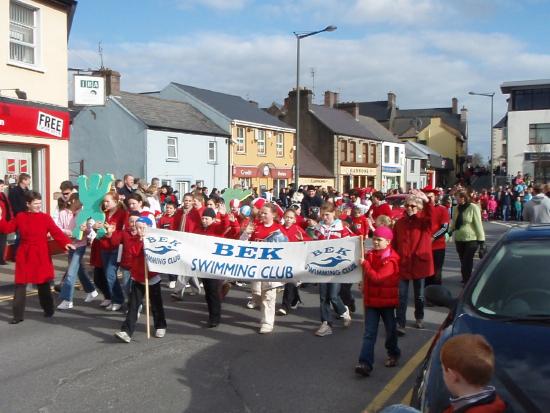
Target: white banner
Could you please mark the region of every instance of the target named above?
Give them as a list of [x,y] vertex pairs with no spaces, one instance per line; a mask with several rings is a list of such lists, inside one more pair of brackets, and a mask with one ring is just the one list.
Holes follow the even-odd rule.
[[296,242],[249,242],[159,229],[147,228],[144,240],[144,250],[150,271],[161,273],[233,280],[276,282],[294,282],[299,281],[315,283],[351,283],[360,281],[362,277],[360,237],[354,237],[322,241]]

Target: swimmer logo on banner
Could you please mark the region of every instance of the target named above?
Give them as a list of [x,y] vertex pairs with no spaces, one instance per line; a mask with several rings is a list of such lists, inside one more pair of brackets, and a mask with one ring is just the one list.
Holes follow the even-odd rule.
[[171,274],[182,274],[198,277],[248,281],[285,282],[301,281],[315,283],[326,283],[330,282],[351,283],[360,281],[362,276],[360,237],[353,237],[321,241],[297,242],[253,242],[227,239],[159,229],[147,228],[144,240],[144,250],[150,271]]

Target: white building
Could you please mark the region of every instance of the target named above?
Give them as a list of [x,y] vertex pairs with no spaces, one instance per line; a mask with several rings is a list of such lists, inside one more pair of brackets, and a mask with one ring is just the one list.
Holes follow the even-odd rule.
[[505,82],[501,85],[502,94],[509,94],[507,118],[507,169],[508,175],[516,175],[518,171],[532,176],[539,181],[550,182],[550,79],[542,79],[538,80],[532,80]]
[[450,161],[437,152],[425,145],[414,142],[405,142],[406,164],[406,189],[420,189],[426,186],[437,187],[447,187],[446,172],[450,167],[445,163]]
[[107,100],[105,106],[92,106],[82,109],[74,119],[70,149],[70,160],[75,163],[84,160],[84,173],[88,175],[92,173],[113,173],[118,179],[128,172],[149,182],[155,177],[160,179],[161,183],[169,185],[178,191],[180,197],[189,190],[192,184],[222,189],[228,187],[230,172],[228,146],[229,134],[217,126],[189,104],[142,95],[124,92],[114,92]]

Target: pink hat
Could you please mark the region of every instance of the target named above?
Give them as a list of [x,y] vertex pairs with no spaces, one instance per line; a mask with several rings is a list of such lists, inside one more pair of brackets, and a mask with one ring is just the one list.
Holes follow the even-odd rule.
[[384,238],[384,239],[388,240],[392,240],[393,238],[393,233],[391,229],[385,226],[381,226],[377,228],[376,228],[374,232],[374,237]]
[[256,198],[251,202],[251,206],[256,208],[259,209],[263,208],[266,202],[265,198]]
[[238,208],[240,207],[240,203],[239,199],[231,199],[229,203],[231,209],[232,208]]

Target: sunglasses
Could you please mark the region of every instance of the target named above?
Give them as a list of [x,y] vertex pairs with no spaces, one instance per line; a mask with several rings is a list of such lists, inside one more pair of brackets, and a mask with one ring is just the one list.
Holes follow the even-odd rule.
[[65,196],[70,196],[72,192],[63,192],[62,195]]
[[403,206],[406,208],[417,208],[419,207],[415,204],[407,204]]

